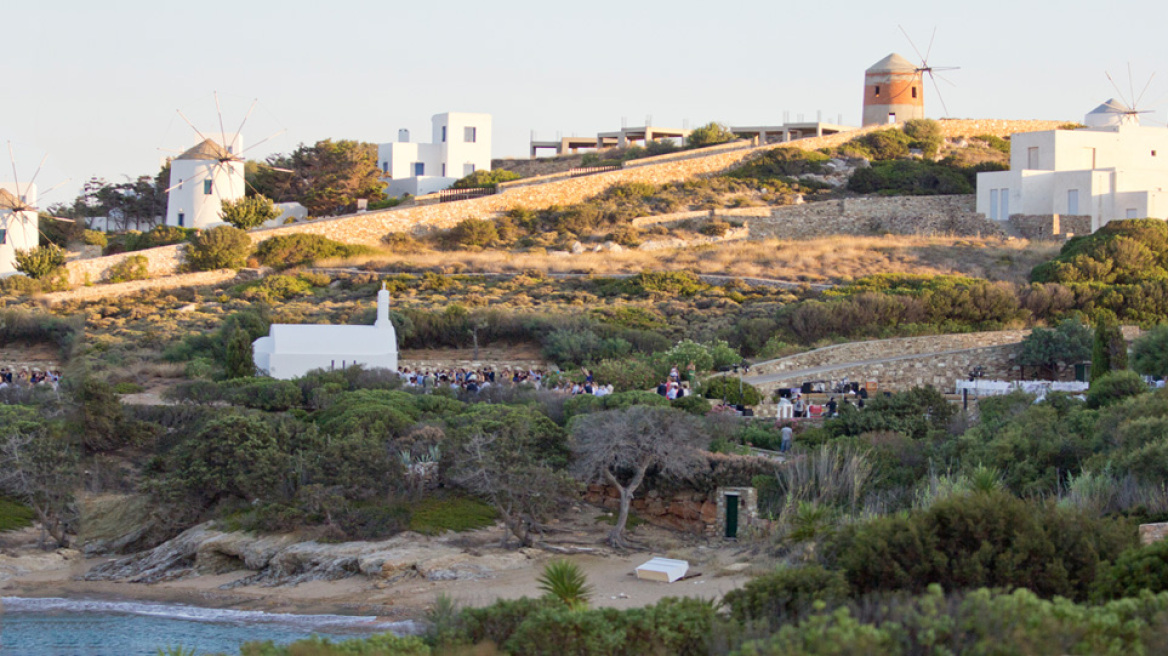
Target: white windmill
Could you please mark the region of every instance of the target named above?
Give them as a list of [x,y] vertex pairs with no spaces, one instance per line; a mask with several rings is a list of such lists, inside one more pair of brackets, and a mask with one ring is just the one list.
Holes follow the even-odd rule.
[[1141,123],[1140,114],[1153,114],[1154,110],[1145,110],[1138,108],[1154,77],[1154,73],[1148,77],[1148,81],[1138,95],[1135,94],[1132,70],[1129,62],[1128,71],[1130,96],[1125,95],[1113,78],[1110,73],[1105,73],[1108,80],[1119,95],[1119,99],[1113,98],[1109,99],[1085,115],[1084,124],[1090,127],[1106,127],[1139,126]]
[[[47,158],[45,154],[30,180],[22,185],[17,170],[16,160],[11,141],[8,146],[13,176],[13,182],[0,182],[0,277],[16,273],[16,261],[15,256],[17,251],[38,248],[40,235],[38,197],[36,181]],[[60,186],[67,181],[63,181],[46,190],[45,194]],[[58,220],[72,222],[72,220],[60,217],[51,217]]]
[[243,148],[241,132],[258,101],[253,101],[235,133],[226,133],[217,92],[215,100],[220,130],[220,141],[209,138],[192,123],[181,111],[176,112],[194,131],[200,140],[196,145],[171,160],[167,208],[166,225],[202,229],[221,224],[222,202],[241,199],[246,193],[245,164],[245,153],[281,134],[281,130],[247,148]]

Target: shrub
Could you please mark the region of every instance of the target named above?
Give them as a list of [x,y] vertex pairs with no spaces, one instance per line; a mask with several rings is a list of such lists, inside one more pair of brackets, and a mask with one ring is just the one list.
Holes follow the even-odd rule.
[[527,617],[540,610],[555,607],[549,600],[523,597],[519,599],[498,601],[493,604],[479,608],[467,608],[463,610],[462,615],[469,641],[474,645],[488,641],[500,645],[507,642]]
[[1096,580],[1092,593],[1092,600],[1099,602],[1138,596],[1145,591],[1155,594],[1168,590],[1168,541],[1161,540],[1145,546],[1136,547],[1125,551],[1111,564],[1103,568]]
[[452,188],[461,189],[470,188],[493,187],[500,183],[516,180],[521,178],[522,176],[513,171],[503,169],[491,170],[480,169],[458,180],[452,184]]
[[0,532],[12,531],[28,527],[32,525],[35,514],[31,508],[17,501],[6,498],[0,497]]
[[558,600],[566,605],[569,609],[578,610],[587,608],[590,600],[594,594],[594,588],[587,583],[587,579],[583,571],[577,564],[564,560],[555,560],[546,564],[541,574],[537,580],[538,586],[547,596]]
[[412,505],[409,530],[426,535],[437,535],[448,531],[463,532],[493,526],[497,518],[497,512],[493,506],[473,498],[458,496],[450,496],[442,498],[427,497]]
[[207,271],[219,269],[238,269],[244,266],[253,249],[251,240],[245,231],[229,226],[219,226],[206,230],[202,230],[192,237],[190,244],[182,251],[186,267],[192,271]]
[[724,602],[730,609],[731,616],[739,622],[769,622],[773,628],[810,613],[815,602],[825,602],[830,605],[836,605],[847,600],[849,590],[847,581],[842,572],[827,570],[817,564],[799,567],[786,567],[750,580],[743,588],[730,591],[724,596]]
[[143,280],[149,278],[149,261],[144,255],[132,255],[126,257],[119,262],[110,267],[107,273],[107,278],[110,283],[117,283],[138,280]]
[[922,592],[933,582],[950,589],[1026,587],[1042,597],[1062,596],[1081,600],[1087,596],[1103,561],[1113,559],[1134,543],[1134,532],[1128,524],[1112,519],[1099,519],[1076,510],[1062,509],[1049,502],[1021,500],[1006,492],[960,494],[939,501],[927,510],[904,516],[887,516],[860,525],[844,526],[822,549],[828,564],[844,571],[854,594],[896,590]]
[[819,174],[824,172],[823,164],[830,160],[828,155],[814,151],[809,151],[792,147],[779,147],[767,151],[732,170],[727,174],[732,177],[764,181],[796,177],[808,174]]
[[131,382],[118,382],[113,387],[113,392],[116,394],[136,394],[144,391],[144,387],[139,384]]
[[690,148],[700,148],[730,142],[737,138],[735,134],[724,124],[716,122],[712,122],[694,129],[691,132],[686,138],[686,145]]
[[65,264],[66,256],[65,250],[54,244],[50,243],[30,249],[16,249],[14,254],[16,270],[33,279],[39,280],[47,278]]
[[1075,237],[1064,244],[1057,257],[1034,268],[1030,278],[1036,282],[1093,282],[1127,284],[1136,284],[1147,281],[1168,279],[1168,225],[1160,219],[1111,221],[1094,233]]
[[1087,405],[1091,408],[1098,408],[1110,405],[1129,397],[1138,395],[1148,391],[1148,386],[1137,373],[1129,370],[1122,370],[1108,373],[1092,382],[1087,394]]
[[311,264],[318,260],[330,258],[343,258],[372,253],[373,249],[366,246],[345,244],[315,234],[293,233],[294,234],[274,236],[259,243],[254,254],[261,265],[277,268],[284,268]]
[[600,384],[611,384],[617,392],[633,390],[646,390],[655,386],[661,378],[658,372],[647,362],[638,358],[622,358],[618,359],[603,359],[592,368],[595,381]]
[[[287,645],[276,645],[272,641],[244,643],[240,649],[241,656],[369,656],[381,654],[391,654],[395,656],[431,656],[431,649],[420,636],[398,636],[391,633],[383,633],[364,638],[357,638],[335,642],[327,638],[316,636],[293,642]],[[180,656],[186,656],[186,652],[181,652]]]
[[848,181],[847,189],[855,192],[865,194],[902,195],[939,195],[970,194],[974,192],[974,187],[961,173],[944,165],[928,161],[895,159],[890,161],[877,161],[867,168],[857,170]]
[[239,378],[223,383],[222,397],[234,404],[274,412],[284,411],[303,405],[303,395],[299,385],[291,381],[266,378]]
[[876,161],[894,160],[909,157],[909,146],[914,140],[902,130],[891,128],[872,132],[852,139],[840,148],[841,153],[849,156],[860,157]]
[[271,199],[261,195],[250,195],[235,200],[223,199],[221,205],[221,217],[223,221],[237,228],[244,230],[250,230],[280,217],[282,213],[275,205]]
[[489,220],[468,218],[459,223],[447,233],[446,239],[450,244],[463,247],[475,247],[482,248],[490,245],[499,239],[499,234],[494,222]]
[[903,132],[912,139],[911,146],[920,149],[925,158],[932,159],[936,157],[943,142],[943,136],[938,122],[930,119],[913,119],[906,122]]
[[672,406],[698,416],[704,416],[711,410],[712,406],[711,402],[705,398],[695,394],[680,397],[672,401]]
[[108,240],[107,236],[104,232],[86,229],[82,235],[82,241],[85,245],[94,246],[98,246],[103,248],[108,245]]
[[280,301],[309,294],[313,288],[313,284],[303,276],[280,275],[269,275],[258,280],[242,284],[236,288],[242,298],[269,303]]
[[757,406],[762,400],[762,394],[752,384],[741,381],[736,377],[727,376],[721,376],[710,379],[702,385],[702,395],[709,399],[724,400],[731,405]]
[[1131,362],[1133,369],[1142,374],[1160,377],[1168,376],[1168,324],[1161,324],[1135,340],[1132,345]]

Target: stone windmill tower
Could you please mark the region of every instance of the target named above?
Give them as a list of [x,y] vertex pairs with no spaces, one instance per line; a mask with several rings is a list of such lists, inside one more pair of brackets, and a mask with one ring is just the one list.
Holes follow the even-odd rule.
[[901,55],[892,53],[874,64],[865,71],[865,81],[863,103],[863,126],[876,125],[908,121],[925,117],[924,107],[923,78],[917,66]]

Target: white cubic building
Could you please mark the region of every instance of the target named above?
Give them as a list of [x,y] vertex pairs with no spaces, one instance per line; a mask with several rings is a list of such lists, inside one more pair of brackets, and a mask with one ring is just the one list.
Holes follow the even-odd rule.
[[1005,221],[1012,215],[1047,216],[1053,215],[1090,217],[1091,230],[1095,231],[1112,220],[1138,218],[1168,218],[1168,128],[1140,126],[1136,114],[1114,99],[1110,100],[1086,115],[1086,127],[1074,130],[1054,130],[1014,134],[1011,138],[1010,171],[979,173],[977,179],[977,211],[991,219]]
[[171,161],[166,221],[166,225],[179,227],[203,229],[223,224],[221,217],[222,201],[227,200],[238,200],[245,195],[244,161],[242,157],[242,137],[236,134],[226,147],[208,138]]
[[367,368],[384,368],[396,372],[398,360],[396,333],[389,317],[390,294],[383,286],[377,296],[377,318],[373,326],[280,324],[271,324],[269,336],[259,338],[253,344],[254,363],[259,372],[281,380],[300,377],[315,369],[331,370],[359,364]]
[[378,164],[387,183],[386,193],[391,196],[400,196],[404,194],[422,195],[448,188],[456,181],[478,170],[491,170],[491,131],[492,119],[490,114],[449,112],[432,116],[432,143],[410,143],[409,130],[399,130],[398,141],[380,144],[378,150]]
[[35,185],[29,184],[20,186],[8,183],[0,183],[0,277],[16,273],[15,262],[15,250],[24,250],[36,248],[39,244],[39,234],[38,213],[35,209],[37,192]]

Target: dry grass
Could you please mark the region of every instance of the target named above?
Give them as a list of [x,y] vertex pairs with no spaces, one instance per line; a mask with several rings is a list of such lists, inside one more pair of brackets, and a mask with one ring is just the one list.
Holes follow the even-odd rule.
[[997,280],[1024,283],[1031,268],[1057,254],[1058,244],[1014,239],[890,235],[886,236],[837,236],[805,240],[775,240],[727,242],[718,245],[651,251],[626,250],[619,253],[586,253],[570,256],[550,256],[544,252],[480,251],[429,251],[405,254],[385,252],[352,258],[318,262],[323,267],[363,266],[372,269],[436,270],[448,272],[519,272],[534,270],[555,273],[635,273],[644,270],[685,270],[690,272],[813,282],[842,282],[877,273],[958,274]]

